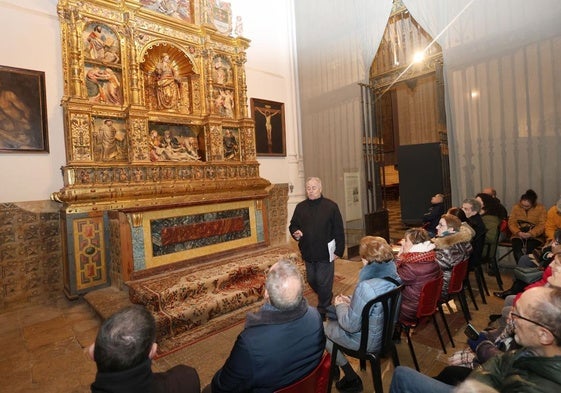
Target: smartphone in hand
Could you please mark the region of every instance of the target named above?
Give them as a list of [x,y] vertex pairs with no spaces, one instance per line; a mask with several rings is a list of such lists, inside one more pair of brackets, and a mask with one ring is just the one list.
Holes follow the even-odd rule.
[[479,331],[470,324],[469,325],[469,322],[464,331],[464,334],[469,338],[473,340],[477,340],[479,337]]

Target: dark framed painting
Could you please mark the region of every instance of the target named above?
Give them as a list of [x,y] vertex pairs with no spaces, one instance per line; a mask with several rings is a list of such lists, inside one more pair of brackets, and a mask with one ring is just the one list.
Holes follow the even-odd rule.
[[256,152],[258,156],[286,156],[285,128],[284,111],[284,103],[254,98],[251,98],[251,108],[252,116],[255,122]]
[[31,152],[49,152],[46,106],[45,76],[44,72],[16,68],[5,66],[0,66],[0,152],[12,152],[16,153]]

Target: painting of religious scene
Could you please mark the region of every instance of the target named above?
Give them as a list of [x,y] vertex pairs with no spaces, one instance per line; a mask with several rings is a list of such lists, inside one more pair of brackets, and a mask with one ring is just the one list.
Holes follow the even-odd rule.
[[149,151],[150,160],[154,162],[163,161],[201,161],[203,154],[199,147],[198,136],[201,131],[198,127],[184,125],[149,122],[149,139],[150,153]]
[[240,160],[239,149],[239,133],[238,129],[234,128],[223,128],[223,138],[224,160]]
[[213,60],[212,74],[213,82],[217,84],[221,84],[223,85],[228,84],[232,84],[233,80],[233,76],[232,67],[230,63],[227,59],[222,56],[215,56]]
[[140,4],[146,8],[159,13],[191,23],[194,23],[192,17],[193,14],[192,3],[190,0],[140,0]]
[[118,38],[112,29],[101,23],[89,23],[85,28],[83,32],[84,56],[87,59],[97,61],[106,64],[120,64],[121,58],[119,42]]
[[95,161],[107,162],[118,161],[128,161],[128,149],[127,126],[124,119],[103,117],[92,117],[92,138],[93,156]]
[[88,98],[89,102],[114,105],[123,105],[122,72],[118,69],[115,70],[109,67],[86,63],[85,66],[85,79]]
[[214,113],[224,117],[230,118],[234,118],[234,97],[233,90],[229,89],[219,88],[214,91],[214,95],[213,99],[214,105]]

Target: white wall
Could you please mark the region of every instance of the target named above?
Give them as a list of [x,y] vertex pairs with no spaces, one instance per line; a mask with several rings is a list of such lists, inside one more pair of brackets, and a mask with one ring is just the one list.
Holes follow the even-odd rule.
[[[66,162],[65,156],[63,122],[60,101],[63,95],[62,66],[60,27],[56,10],[57,0],[0,0],[0,34],[2,38],[0,50],[0,65],[45,71],[50,153],[0,154],[0,203],[42,200],[48,199],[51,193],[60,189],[63,185],[60,169]],[[266,99],[285,103],[285,117],[287,136],[287,157],[259,157],[261,176],[275,183],[297,183],[299,156],[297,110],[292,48],[293,37],[291,0],[232,0],[233,16],[241,15],[244,23],[244,36],[252,41],[247,53],[246,71],[247,75],[248,97]]]
[[32,201],[49,199],[51,192],[59,190],[62,186],[62,178],[60,168],[65,162],[64,137],[61,107],[60,103],[63,93],[60,32],[56,8],[57,0],[0,0],[0,35],[3,37],[1,41],[0,60],[1,65],[45,72],[46,93],[50,153],[28,153],[22,154],[0,153],[0,202]]

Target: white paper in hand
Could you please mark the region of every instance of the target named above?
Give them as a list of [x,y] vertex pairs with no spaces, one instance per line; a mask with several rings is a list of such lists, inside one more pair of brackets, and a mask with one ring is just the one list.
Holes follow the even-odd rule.
[[333,262],[335,258],[335,254],[336,244],[335,239],[332,239],[327,245],[329,254],[329,258],[330,262]]

